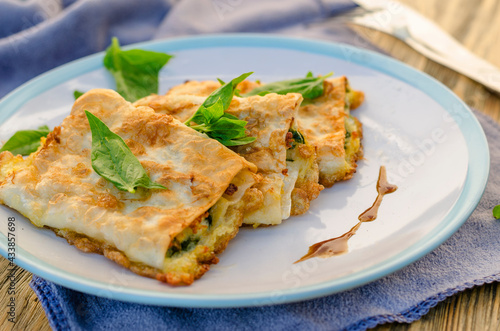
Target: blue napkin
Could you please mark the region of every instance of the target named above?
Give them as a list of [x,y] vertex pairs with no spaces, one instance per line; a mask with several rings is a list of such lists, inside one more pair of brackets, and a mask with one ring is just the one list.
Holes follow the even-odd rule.
[[[342,13],[356,6],[349,0],[275,0],[271,1],[259,0],[185,0],[181,1],[169,0],[109,0],[103,1],[81,0],[34,0],[30,1],[10,0],[2,0],[0,6],[0,98],[26,81],[62,64],[105,49],[110,43],[111,37],[116,36],[122,45],[154,39],[195,34],[221,32],[276,32],[320,38],[325,38],[343,42],[359,40],[353,32],[343,25],[333,28],[329,25],[325,27],[313,25],[332,15]],[[323,28],[330,32],[322,33]]]
[[105,49],[110,43],[111,37],[116,36],[123,45],[148,40],[154,37],[159,25],[171,8],[170,2],[166,0],[149,0],[145,1],[119,0],[94,1],[90,0],[75,1],[45,0],[24,1],[14,0],[0,1],[0,39],[0,68],[0,98],[4,95],[26,81],[62,64]]
[[[212,329],[223,330],[246,329],[286,329],[295,328],[303,330],[362,330],[387,322],[411,322],[419,318],[440,301],[453,294],[473,286],[500,280],[500,222],[492,217],[491,210],[500,200],[500,127],[484,115],[476,113],[488,137],[492,162],[489,183],[480,204],[466,223],[445,243],[422,259],[391,275],[356,289],[317,299],[296,303],[262,307],[227,309],[193,309],[151,306],[119,302],[70,290],[34,276],[31,285],[38,297],[54,330],[165,329]],[[353,43],[357,46],[373,48],[361,38],[345,27],[341,20],[331,19],[353,8],[353,4],[347,0],[285,0],[275,1],[257,0],[151,1],[113,0],[105,1],[80,0],[76,1],[62,1],[0,2],[0,85],[0,96],[27,80],[53,67],[105,48],[114,34],[124,44],[151,39],[204,33],[227,32],[269,32]]]

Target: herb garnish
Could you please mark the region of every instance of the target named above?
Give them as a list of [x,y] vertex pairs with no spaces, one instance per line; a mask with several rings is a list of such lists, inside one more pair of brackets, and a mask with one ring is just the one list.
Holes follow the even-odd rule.
[[290,128],[288,132],[289,133],[291,134],[291,137],[287,134],[286,144],[287,148],[293,149],[299,144],[305,144],[305,140],[302,134],[298,131],[294,129]]
[[104,59],[104,66],[111,72],[115,79],[116,83],[116,90],[128,101],[133,102],[152,93],[158,93],[158,74],[162,67],[169,61],[172,56],[168,54],[137,49],[122,51],[119,44],[118,39],[114,37],[111,44],[107,49]]
[[324,90],[323,82],[326,78],[330,77],[333,73],[328,74],[320,77],[314,77],[313,73],[309,71],[305,78],[300,78],[269,83],[258,87],[249,92],[241,95],[245,97],[257,95],[262,96],[271,93],[283,94],[292,93],[300,93],[306,99],[313,99],[322,95]]
[[247,144],[255,141],[255,137],[247,137],[245,131],[245,126],[247,122],[225,112],[229,107],[235,93],[237,93],[236,86],[253,73],[249,72],[241,75],[227,83],[225,83],[219,79],[222,86],[210,94],[192,117],[185,122],[186,125],[200,132],[204,133],[211,138],[217,140],[226,146],[234,146]]
[[15,155],[20,154],[24,156],[36,151],[39,147],[41,143],[40,140],[42,137],[46,137],[50,131],[48,127],[45,125],[40,127],[36,130],[22,130],[18,131],[0,148],[0,152],[9,151]]
[[294,141],[300,144],[305,144],[305,140],[302,134],[298,131],[293,129],[289,129],[289,132],[291,132],[293,136]]
[[493,215],[496,219],[500,219],[500,205],[498,205],[494,207],[492,213],[493,211]]
[[74,98],[75,100],[79,98],[79,97],[85,93],[86,92],[82,92],[78,90],[76,90],[73,92]]
[[135,189],[140,186],[149,189],[167,189],[163,185],[156,183],[151,180],[139,161],[131,151],[121,137],[113,132],[98,118],[86,110],[85,112],[90,125],[92,136],[92,144],[91,159],[93,169],[101,176],[115,185],[118,189],[135,193]]

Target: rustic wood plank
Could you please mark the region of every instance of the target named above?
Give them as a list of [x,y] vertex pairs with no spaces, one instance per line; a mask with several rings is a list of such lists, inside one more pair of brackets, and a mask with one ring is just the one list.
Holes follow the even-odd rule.
[[379,331],[392,331],[435,330],[458,330],[469,331],[482,330],[486,331],[491,330],[499,330],[500,320],[500,284],[495,283],[493,284],[488,284],[465,291],[446,300],[440,303],[421,319],[411,324],[405,324],[395,323],[383,325],[373,329]]
[[[35,294],[29,286],[32,274],[19,267],[15,267],[14,272],[10,271],[14,269],[9,265],[9,261],[0,256],[0,300],[2,306],[0,317],[0,330],[51,330],[49,324],[42,307]],[[5,306],[12,298],[15,300],[15,316],[14,323],[10,322],[8,312]],[[12,287],[9,278],[10,275],[15,275],[15,280]],[[9,292],[9,287],[14,289],[15,293]]]

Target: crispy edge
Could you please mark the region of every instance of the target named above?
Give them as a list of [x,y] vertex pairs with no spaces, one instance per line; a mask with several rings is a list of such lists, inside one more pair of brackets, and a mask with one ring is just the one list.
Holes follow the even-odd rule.
[[[141,276],[156,279],[174,286],[182,286],[191,285],[195,280],[200,278],[206,272],[210,269],[210,264],[214,264],[218,263],[218,258],[213,254],[208,254],[207,258],[197,262],[201,263],[194,274],[182,273],[184,274],[172,273],[165,273],[160,270],[143,264],[138,262],[130,261],[126,255],[115,247],[93,239],[73,231],[53,228],[46,226],[45,227],[55,232],[56,235],[65,239],[69,244],[73,245],[78,249],[86,253],[95,253],[100,254],[120,265]],[[227,239],[226,245],[230,239]]]
[[309,145],[303,145],[298,147],[299,154],[302,158],[307,159],[313,158],[311,167],[306,172],[305,176],[298,178],[294,188],[292,191],[291,197],[292,203],[291,216],[294,216],[304,214],[309,209],[311,201],[317,198],[322,190],[324,189],[324,186],[319,183],[319,171],[316,156],[316,147]]
[[359,140],[359,149],[354,153],[353,154],[348,156],[347,161],[351,168],[341,180],[346,180],[351,179],[356,171],[357,166],[357,161],[363,159],[364,154],[362,141],[363,137],[363,130],[361,122],[356,118],[356,117],[352,116],[356,124],[357,128],[357,130],[353,132],[353,133],[357,136],[352,138]]

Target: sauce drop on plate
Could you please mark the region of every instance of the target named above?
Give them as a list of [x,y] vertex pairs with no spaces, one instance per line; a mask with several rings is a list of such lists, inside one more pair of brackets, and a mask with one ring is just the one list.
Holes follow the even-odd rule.
[[320,257],[325,258],[346,253],[348,250],[348,241],[357,231],[363,222],[369,222],[373,221],[377,218],[378,210],[382,202],[384,195],[392,193],[397,190],[397,186],[389,183],[388,184],[385,166],[381,166],[377,183],[377,189],[378,195],[372,206],[358,216],[359,222],[352,228],[341,236],[319,242],[310,246],[308,253],[294,263],[296,263],[315,257]]
[[360,222],[371,222],[377,218],[378,210],[382,202],[384,195],[392,193],[397,190],[397,186],[392,184],[388,183],[387,178],[385,166],[380,167],[379,175],[377,183],[377,190],[378,194],[376,199],[372,206],[366,210],[361,214],[360,214],[358,218]]

